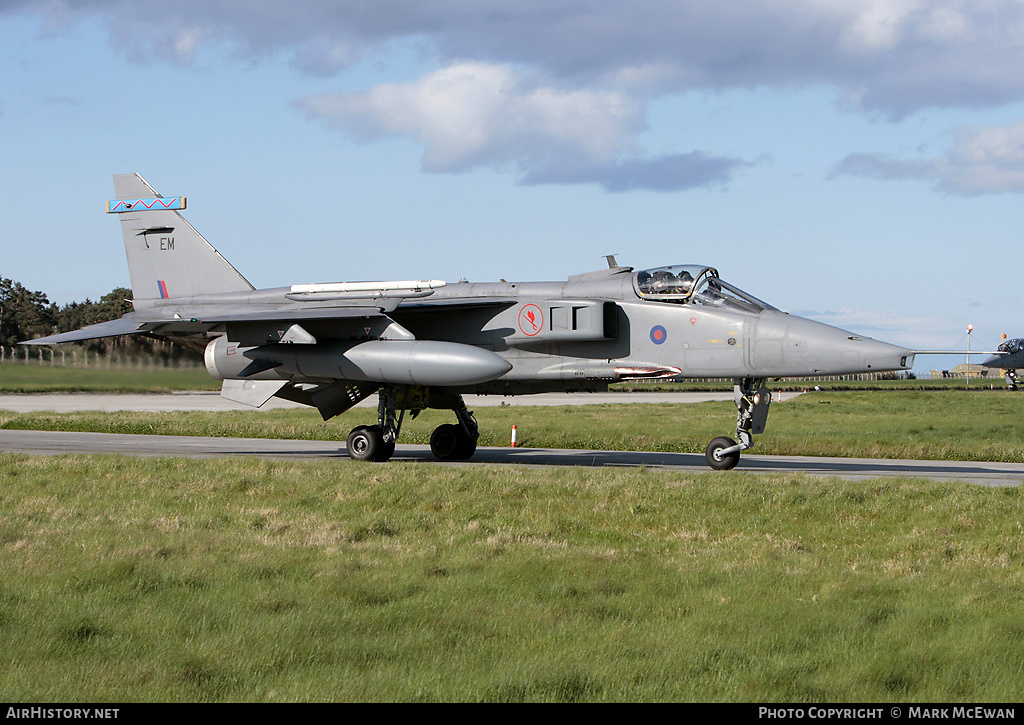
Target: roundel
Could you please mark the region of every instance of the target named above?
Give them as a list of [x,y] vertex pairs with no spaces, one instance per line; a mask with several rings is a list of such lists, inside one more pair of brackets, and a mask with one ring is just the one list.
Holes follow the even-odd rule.
[[657,345],[663,344],[667,338],[667,331],[662,325],[655,325],[650,332],[650,338],[653,343]]

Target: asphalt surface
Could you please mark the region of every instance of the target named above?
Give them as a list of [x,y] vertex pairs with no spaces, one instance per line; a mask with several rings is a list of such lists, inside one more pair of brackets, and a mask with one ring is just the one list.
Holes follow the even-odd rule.
[[[200,458],[235,455],[288,459],[349,461],[343,442],[57,432],[0,430],[0,452],[41,454],[114,453],[143,456],[180,456]],[[992,462],[929,461],[781,456],[743,454],[737,470],[755,473],[797,473],[854,480],[896,476],[905,476],[941,480],[957,480],[992,486],[1016,486],[1024,483],[1024,464]],[[693,473],[710,472],[702,454],[480,447],[469,463],[450,463],[441,465],[495,464],[553,466],[624,466]],[[144,395],[40,394],[32,395],[0,395],[0,408],[18,412],[88,410],[202,410],[253,409],[228,402],[214,394]],[[509,398],[486,396],[466,400],[470,408],[504,404],[574,405],[613,402],[698,402],[706,400],[732,400],[732,393],[602,394],[575,393]],[[426,446],[400,444],[392,461],[438,464]],[[785,394],[784,401],[798,394]]]
[[[349,463],[343,442],[143,435],[38,431],[0,430],[0,452],[37,454],[116,453],[146,457],[171,456],[202,458],[237,455],[296,460],[333,460],[343,464]],[[794,473],[857,480],[896,476],[904,476],[951,481],[956,480],[991,486],[1016,486],[1024,482],[1024,465],[992,462],[923,461],[777,456],[743,454],[737,470],[755,473]],[[399,444],[392,461],[453,465],[492,464],[549,466],[636,467],[691,473],[706,473],[710,471],[702,454],[480,447],[470,462],[441,464],[432,457],[428,446]]]

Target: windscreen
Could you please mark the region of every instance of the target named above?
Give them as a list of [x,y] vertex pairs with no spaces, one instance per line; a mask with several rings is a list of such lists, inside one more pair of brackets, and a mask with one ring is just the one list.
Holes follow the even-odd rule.
[[714,268],[698,265],[676,265],[643,270],[637,273],[634,278],[635,289],[641,298],[672,303],[691,304],[721,308],[739,309],[755,313],[772,307],[719,278],[718,273]]

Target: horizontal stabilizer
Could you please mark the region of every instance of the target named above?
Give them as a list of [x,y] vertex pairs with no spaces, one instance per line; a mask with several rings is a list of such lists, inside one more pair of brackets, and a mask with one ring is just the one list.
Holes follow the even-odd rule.
[[19,343],[23,345],[54,345],[62,343],[73,342],[111,337],[134,333],[142,331],[144,324],[134,320],[122,318],[116,320],[95,324],[73,331],[49,336]]
[[221,396],[225,399],[254,407],[261,407],[283,387],[287,384],[287,381],[262,381],[240,380],[224,380],[222,387]]

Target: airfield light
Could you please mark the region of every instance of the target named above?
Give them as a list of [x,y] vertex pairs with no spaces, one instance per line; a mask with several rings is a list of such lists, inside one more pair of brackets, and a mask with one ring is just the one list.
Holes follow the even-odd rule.
[[969,388],[970,382],[970,346],[971,334],[974,328],[972,324],[967,325],[967,359],[965,373],[967,382],[965,386]]

